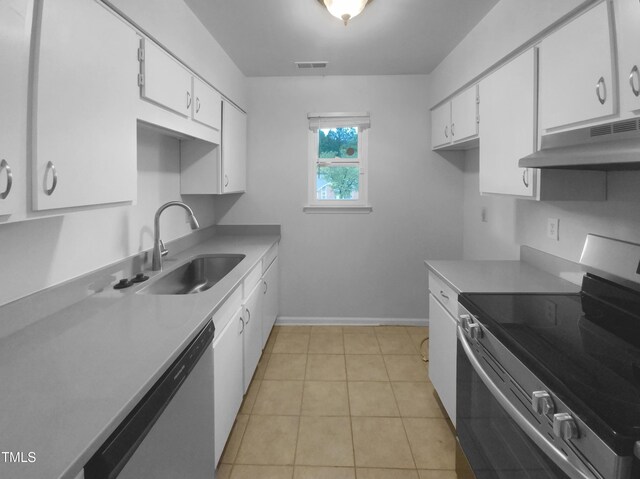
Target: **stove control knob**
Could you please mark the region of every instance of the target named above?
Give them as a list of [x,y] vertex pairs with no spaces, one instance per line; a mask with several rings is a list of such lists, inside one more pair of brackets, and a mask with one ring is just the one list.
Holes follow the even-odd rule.
[[459,316],[460,324],[462,328],[465,332],[469,332],[469,326],[471,322],[471,318],[469,314],[463,314]]
[[483,335],[482,330],[479,324],[475,323],[469,325],[469,332],[470,336],[473,340],[477,340],[481,339]]
[[532,407],[535,412],[540,415],[544,415],[553,414],[555,411],[555,406],[552,399],[547,391],[534,391],[532,394]]
[[553,431],[556,436],[566,441],[579,438],[579,432],[575,421],[570,414],[566,413],[559,413],[553,415]]

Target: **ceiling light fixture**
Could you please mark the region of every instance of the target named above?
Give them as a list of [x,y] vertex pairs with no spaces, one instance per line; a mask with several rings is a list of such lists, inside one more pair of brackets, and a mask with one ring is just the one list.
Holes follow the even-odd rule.
[[372,0],[318,0],[318,2],[325,6],[332,15],[344,21],[345,27],[349,20],[361,13],[364,9]]

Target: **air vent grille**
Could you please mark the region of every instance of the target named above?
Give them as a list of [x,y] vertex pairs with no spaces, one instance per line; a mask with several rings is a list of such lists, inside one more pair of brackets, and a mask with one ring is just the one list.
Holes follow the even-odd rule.
[[638,129],[638,122],[635,118],[631,120],[624,121],[618,122],[613,124],[613,133],[621,133],[625,132],[634,131]]
[[295,62],[296,65],[298,69],[323,69],[327,67],[328,63],[327,61],[316,61],[312,62]]
[[600,125],[590,128],[590,136],[593,137],[604,136],[614,134],[631,132],[639,130],[639,123],[637,119],[632,119],[613,123]]

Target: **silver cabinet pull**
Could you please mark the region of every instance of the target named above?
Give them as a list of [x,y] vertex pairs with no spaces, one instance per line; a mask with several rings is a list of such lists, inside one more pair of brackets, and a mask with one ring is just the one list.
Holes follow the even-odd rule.
[[191,106],[191,93],[188,91],[186,92],[187,96],[187,108],[188,110]]
[[448,301],[450,299],[449,296],[444,293],[445,292],[441,290],[440,293],[441,296]]
[[264,287],[264,294],[267,294],[268,288],[268,283],[265,281],[263,281]]
[[449,125],[445,126],[444,135],[445,133],[445,138],[449,138],[449,126],[447,126]]
[[200,101],[198,97],[196,97],[196,112],[197,114],[200,110]]
[[225,176],[225,181],[224,185],[226,188],[229,184],[229,179],[227,175],[225,173],[224,178]]
[[[56,169],[54,164],[50,160],[46,166],[45,174],[44,179],[44,191],[47,196],[51,196],[54,192],[57,186],[58,181],[58,177]],[[52,175],[52,183],[50,188],[47,188],[47,180],[49,171]]]
[[[640,96],[640,73],[637,65],[634,65],[630,73],[629,77],[629,81],[631,89],[633,93],[636,97]],[[638,83],[638,87],[636,89],[636,83]]]
[[7,179],[6,187],[4,191],[0,195],[0,199],[5,200],[8,196],[12,188],[13,176],[12,171],[7,161],[4,158],[0,163],[0,171],[5,170]]
[[247,319],[246,324],[250,324],[249,323],[251,319],[251,314],[249,309],[245,309],[247,313]]
[[527,176],[528,171],[528,167],[523,170],[522,179],[523,183],[526,188],[530,187],[529,186],[528,175]]
[[451,133],[452,137],[455,136],[455,123],[452,123],[451,126]]
[[239,318],[242,324],[242,329],[241,329],[239,334],[242,334],[244,331],[245,327],[245,323],[243,318],[241,317]]
[[606,101],[607,95],[605,79],[601,76],[596,85],[596,94],[599,101],[603,106]]

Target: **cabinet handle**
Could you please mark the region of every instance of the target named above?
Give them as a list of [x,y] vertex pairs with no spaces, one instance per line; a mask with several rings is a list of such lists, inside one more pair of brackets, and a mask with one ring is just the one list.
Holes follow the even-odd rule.
[[445,125],[444,135],[445,133],[445,138],[449,139],[449,129],[448,125],[446,127]]
[[187,108],[188,110],[191,106],[191,95],[189,91],[186,92],[187,96]]
[[523,183],[526,188],[530,187],[529,186],[528,175],[527,176],[528,171],[528,167],[523,170],[522,179]]
[[227,175],[225,173],[224,178],[225,176],[225,181],[224,185],[226,188],[229,184],[229,179]]
[[455,123],[452,123],[451,126],[451,135],[452,137],[455,136]]
[[[605,81],[603,77],[602,78],[601,76],[596,85],[596,94],[599,101],[603,106],[606,101],[607,93],[606,89],[606,85]],[[601,96],[601,92],[602,90],[602,94]]]
[[265,281],[263,281],[264,286],[264,290],[263,294],[267,294],[268,288],[268,283]]
[[450,299],[449,296],[444,293],[445,292],[441,290],[440,293],[440,295],[448,301]]
[[[58,178],[56,169],[54,164],[50,160],[46,166],[45,174],[44,179],[44,191],[47,196],[51,196],[55,190],[57,186]],[[52,183],[50,188],[47,188],[47,180],[49,170],[52,174]]]
[[245,309],[247,313],[247,319],[246,324],[248,325],[251,319],[251,314],[249,309]]
[[200,110],[200,101],[198,97],[196,97],[196,112],[197,114]]
[[[630,85],[633,93],[636,97],[640,96],[640,74],[637,64],[636,66],[635,64],[630,73],[629,80]],[[637,81],[639,85],[637,89],[636,87],[636,81]]]
[[244,331],[245,327],[245,323],[243,318],[241,317],[240,316],[240,320],[242,324],[242,328],[239,334],[242,334]]
[[4,192],[0,193],[0,199],[4,200],[7,198],[12,188],[13,176],[11,169],[7,161],[4,158],[0,163],[0,171],[5,170],[7,179],[6,187]]

